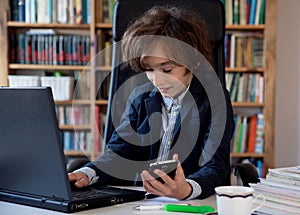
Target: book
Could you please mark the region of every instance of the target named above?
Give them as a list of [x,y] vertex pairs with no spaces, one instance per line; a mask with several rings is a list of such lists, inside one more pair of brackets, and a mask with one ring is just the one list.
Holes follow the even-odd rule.
[[257,1],[256,6],[256,11],[254,19],[254,24],[257,25],[259,24],[260,13],[262,6],[262,0],[255,0]]
[[233,24],[239,24],[239,0],[233,0]]
[[269,174],[275,176],[289,179],[297,181],[300,181],[300,166],[297,166],[293,167],[285,167],[273,169],[269,169]]
[[283,182],[285,181],[279,181],[269,180],[262,178],[260,179],[260,183],[265,184],[272,187],[275,187],[287,190],[295,191],[300,192],[300,186],[293,184],[287,184]]
[[25,2],[25,12],[26,10],[25,15],[25,21],[26,23],[30,23],[31,21],[31,16],[30,18],[31,10],[31,0],[24,0]]
[[62,23],[60,24],[64,24],[68,23],[68,13],[67,15],[68,7],[68,3],[67,1],[69,0],[57,0],[57,22]]
[[256,7],[257,0],[251,0],[250,12],[249,23],[251,25],[253,25],[255,21]]
[[244,25],[248,24],[247,23],[247,0],[240,0],[239,14],[240,14],[239,19],[239,21],[240,19],[239,24]]
[[[265,203],[263,208],[259,209],[259,212],[268,212],[272,214],[300,214],[300,166],[294,166],[290,167],[286,167],[270,169],[268,171],[266,178],[260,178],[260,182],[256,184],[250,183],[250,186],[255,189],[255,195],[263,194],[265,199]],[[261,202],[263,198],[259,198],[257,203]]]
[[246,148],[247,144],[246,142],[248,134],[248,118],[247,116],[243,116],[242,121],[242,125],[243,127],[242,132],[242,136],[241,143],[240,152],[242,153],[246,152]]
[[265,0],[262,0],[261,4],[261,8],[259,18],[259,24],[264,24],[265,22]]
[[240,73],[235,73],[235,76],[232,88],[230,92],[231,100],[232,102],[236,102],[237,100],[237,96],[239,85]]
[[247,151],[250,153],[254,153],[255,149],[256,137],[256,131],[257,121],[257,117],[255,116],[251,116],[253,117],[250,117],[249,129],[248,140],[248,146]]
[[18,20],[16,20],[20,22],[24,22],[26,21],[26,17],[25,12],[26,11],[25,8],[25,0],[19,0],[17,4],[18,8]]
[[83,22],[82,11],[83,7],[82,4],[82,0],[76,0],[76,24],[82,24]]
[[77,11],[76,12],[77,7],[77,3],[76,1],[76,5],[74,0],[69,0],[68,3],[68,15],[69,13],[68,19],[68,23],[71,24],[75,24],[75,15]]
[[19,12],[18,1],[20,0],[13,0],[9,1],[10,3],[10,20],[13,21],[19,21]]
[[258,113],[257,116],[257,121],[256,136],[255,149],[255,153],[257,153],[259,154],[264,152],[264,128],[265,130],[264,114],[262,113]]
[[234,118],[234,123],[235,127],[233,135],[231,140],[230,149],[231,152],[235,152],[236,144],[237,135],[238,131],[238,125],[240,118],[240,116],[239,115],[235,115]]
[[233,24],[233,5],[232,0],[225,0],[225,7],[226,13],[225,13],[226,15],[225,20],[227,25],[229,25]]
[[236,38],[235,34],[231,34],[230,45],[230,65],[228,65],[232,68],[236,67],[235,66],[236,51],[236,47],[235,42],[236,44]]

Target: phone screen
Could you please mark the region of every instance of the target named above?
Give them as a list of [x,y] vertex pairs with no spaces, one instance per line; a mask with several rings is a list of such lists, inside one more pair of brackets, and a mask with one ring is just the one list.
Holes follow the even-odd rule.
[[156,170],[154,169],[159,169],[163,171],[167,174],[168,174],[170,178],[174,179],[176,173],[176,169],[178,164],[178,161],[176,160],[168,160],[166,161],[151,163],[149,167],[149,173],[158,180],[162,183],[164,183],[163,179],[162,179],[152,171]]

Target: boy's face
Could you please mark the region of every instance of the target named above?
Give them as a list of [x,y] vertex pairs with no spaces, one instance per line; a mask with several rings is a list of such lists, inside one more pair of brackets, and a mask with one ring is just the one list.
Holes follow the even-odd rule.
[[185,68],[174,63],[167,58],[150,56],[143,57],[144,66],[147,72],[147,76],[148,78],[160,92],[164,97],[170,97],[175,98],[180,95],[184,91],[185,91],[187,87],[190,83],[192,79],[192,72],[187,72]]

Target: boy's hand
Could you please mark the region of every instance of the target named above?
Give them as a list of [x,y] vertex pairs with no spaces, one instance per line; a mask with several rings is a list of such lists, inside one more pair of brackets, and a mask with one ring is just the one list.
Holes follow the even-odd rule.
[[78,188],[80,188],[85,187],[89,185],[89,179],[87,175],[81,172],[71,172],[73,173],[68,173],[68,177],[70,182],[75,182],[75,186]]
[[[164,172],[158,169],[154,171],[154,173],[161,177],[164,181],[165,183],[163,184],[157,180],[152,176],[150,174],[147,170],[143,171],[141,175],[143,182],[144,189],[148,192],[159,196],[164,196],[179,199],[184,199],[190,195],[192,191],[192,188],[188,182],[186,182],[185,176],[182,168],[180,162],[178,162],[176,173],[174,180],[173,180]],[[173,159],[178,160],[178,156],[177,154],[173,156]]]

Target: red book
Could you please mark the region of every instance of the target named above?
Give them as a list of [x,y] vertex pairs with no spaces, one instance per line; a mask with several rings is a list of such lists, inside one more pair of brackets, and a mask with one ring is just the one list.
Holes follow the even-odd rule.
[[250,153],[254,153],[255,146],[256,140],[256,130],[257,120],[257,116],[252,116],[250,119],[249,129],[248,140],[248,152]]

